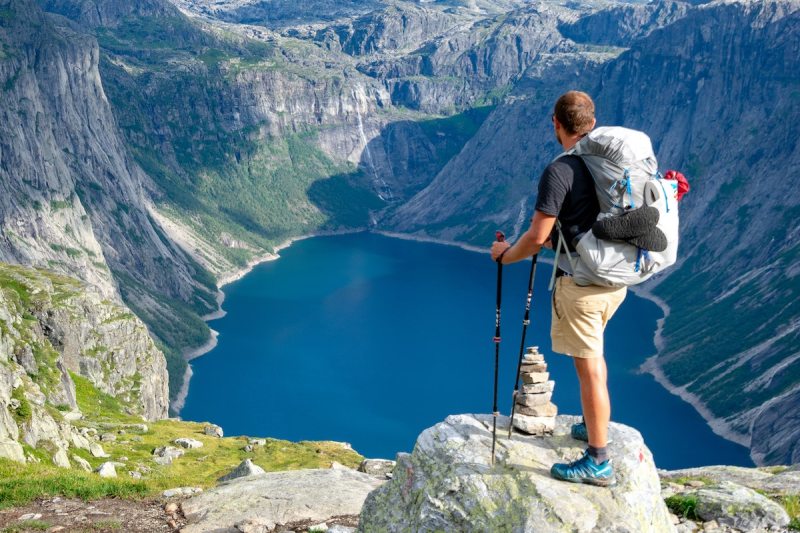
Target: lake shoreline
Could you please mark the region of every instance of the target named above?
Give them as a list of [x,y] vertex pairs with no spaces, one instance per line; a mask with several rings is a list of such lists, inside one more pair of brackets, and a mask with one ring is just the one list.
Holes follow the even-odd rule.
[[[714,416],[702,401],[695,395],[673,384],[666,376],[657,359],[665,345],[663,334],[664,325],[671,312],[669,305],[662,299],[643,287],[632,287],[631,291],[638,296],[654,303],[660,308],[663,316],[657,320],[657,326],[653,338],[655,353],[646,359],[639,367],[640,372],[650,374],[659,385],[691,406],[705,421],[714,433],[727,440],[748,448],[750,444],[745,437],[731,431],[725,421]],[[472,245],[424,236],[406,234],[380,230],[361,229],[332,232],[313,233],[287,239],[274,248],[274,252],[261,255],[248,262],[246,266],[220,276],[217,285],[219,310],[203,317],[206,322],[223,317],[226,313],[222,308],[225,297],[223,287],[240,279],[249,273],[257,266],[263,263],[279,259],[280,251],[289,247],[296,242],[314,237],[319,237],[363,233],[371,233],[397,239],[455,247],[474,253],[488,253],[488,247],[483,248]],[[191,366],[187,365],[181,390],[171,406],[174,412],[179,415],[187,397],[192,373]],[[212,329],[212,336],[207,343],[184,353],[184,357],[188,362],[214,349],[218,345],[217,333]],[[542,258],[543,263],[553,263],[549,258]]]
[[[273,252],[268,252],[257,256],[247,262],[245,266],[219,275],[217,279],[217,295],[216,299],[218,310],[200,317],[203,321],[208,322],[222,318],[228,313],[222,308],[226,297],[222,287],[241,279],[259,265],[268,262],[280,259],[280,251],[289,247],[296,242],[315,237],[354,234],[369,231],[365,230],[350,230],[312,233],[295,237],[288,238],[275,247]],[[170,409],[176,416],[180,416],[180,412],[184,406],[189,392],[189,386],[193,372],[188,363],[214,349],[218,344],[218,332],[210,328],[211,335],[209,339],[202,345],[184,350],[182,355],[187,364],[181,388],[175,398],[170,404]]]

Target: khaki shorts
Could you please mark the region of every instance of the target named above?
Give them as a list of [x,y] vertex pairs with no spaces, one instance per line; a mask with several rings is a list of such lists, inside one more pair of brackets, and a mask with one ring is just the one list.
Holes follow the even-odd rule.
[[575,285],[573,278],[565,275],[556,280],[552,301],[552,316],[551,335],[553,351],[579,358],[591,358],[602,357],[604,353],[603,333],[606,325],[626,296],[627,288],[611,288],[592,285],[588,286]]

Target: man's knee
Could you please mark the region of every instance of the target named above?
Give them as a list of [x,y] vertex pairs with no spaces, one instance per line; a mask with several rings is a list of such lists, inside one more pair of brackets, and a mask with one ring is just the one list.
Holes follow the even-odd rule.
[[604,358],[600,357],[594,358],[573,358],[579,379],[582,383],[593,384],[605,383],[607,377],[607,373]]

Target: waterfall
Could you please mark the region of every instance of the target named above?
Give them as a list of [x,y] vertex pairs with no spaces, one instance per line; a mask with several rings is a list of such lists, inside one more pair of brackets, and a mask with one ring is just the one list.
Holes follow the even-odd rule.
[[379,174],[372,154],[369,145],[369,141],[365,133],[362,116],[360,109],[361,103],[367,101],[366,93],[361,85],[357,85],[353,90],[352,94],[355,101],[355,110],[357,118],[359,137],[364,146],[364,150],[366,157],[366,162],[372,171],[373,179],[380,200],[389,201],[393,200],[393,195],[391,189],[385,181]]

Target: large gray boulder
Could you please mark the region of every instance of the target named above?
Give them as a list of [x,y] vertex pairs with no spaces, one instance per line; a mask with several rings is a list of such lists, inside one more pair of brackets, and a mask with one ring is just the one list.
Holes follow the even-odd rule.
[[725,481],[732,482],[759,491],[767,492],[773,494],[800,495],[800,469],[787,468],[776,472],[767,468],[751,468],[721,465],[709,466],[659,472],[661,478],[668,481],[692,478],[710,481],[716,483]]
[[266,530],[270,530],[278,524],[306,521],[318,523],[340,515],[358,515],[368,494],[384,482],[372,476],[346,468],[330,468],[267,473],[235,479],[207,491],[182,503],[181,508],[189,523],[181,533],[196,533],[212,531],[235,531],[234,525],[256,520]]
[[569,437],[570,426],[578,417],[558,416],[553,436],[543,438],[516,434],[509,440],[505,437],[509,421],[506,416],[498,419],[497,461],[493,466],[490,462],[492,417],[488,415],[454,415],[420,434],[412,454],[399,454],[392,480],[368,496],[360,517],[360,531],[454,531],[575,532],[612,531],[616,533],[671,532],[675,530],[660,494],[660,484],[652,456],[638,431],[614,422],[610,427],[610,451],[614,461],[618,483],[613,489],[555,481],[549,476],[549,469],[553,463],[573,460],[582,454],[585,444]]
[[727,481],[723,481],[715,485],[684,493],[683,496],[696,496],[697,503],[695,511],[699,518],[705,521],[714,520],[719,524],[731,527],[741,531],[756,532],[786,528],[790,521],[788,514],[781,506],[768,498],[749,488]]

